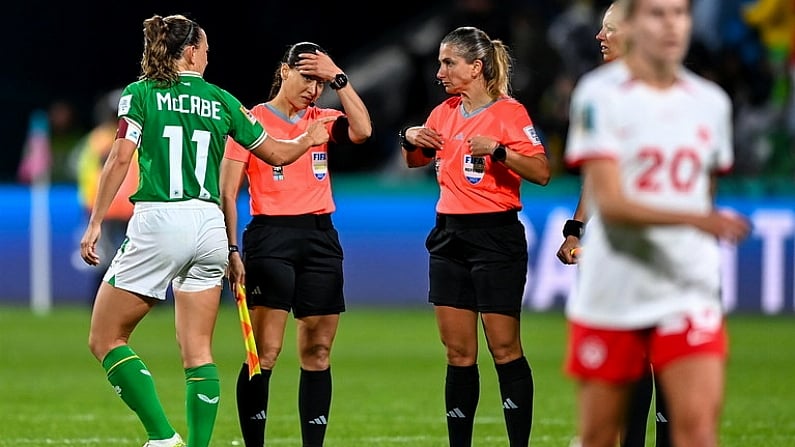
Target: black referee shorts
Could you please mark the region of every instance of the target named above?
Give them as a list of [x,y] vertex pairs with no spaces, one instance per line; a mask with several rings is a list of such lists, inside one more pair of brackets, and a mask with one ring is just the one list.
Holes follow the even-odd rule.
[[254,216],[243,233],[243,250],[246,273],[246,286],[248,306],[264,306],[292,311],[295,318],[308,316],[338,314],[345,311],[343,291],[343,250],[329,214],[291,216],[272,216],[260,215]]
[[426,247],[429,253],[429,277],[430,281],[429,302],[435,304],[489,313],[502,313],[517,316],[521,310],[528,265],[527,243],[523,224],[519,221],[517,211],[461,215],[437,215],[436,224],[426,239]]

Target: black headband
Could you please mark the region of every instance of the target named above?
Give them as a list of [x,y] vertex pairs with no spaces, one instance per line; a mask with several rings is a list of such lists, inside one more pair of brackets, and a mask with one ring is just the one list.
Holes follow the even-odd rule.
[[184,40],[181,45],[180,44],[179,50],[183,49],[190,40],[192,38],[195,27],[195,25],[193,21],[189,21],[190,25],[189,31],[188,32]]

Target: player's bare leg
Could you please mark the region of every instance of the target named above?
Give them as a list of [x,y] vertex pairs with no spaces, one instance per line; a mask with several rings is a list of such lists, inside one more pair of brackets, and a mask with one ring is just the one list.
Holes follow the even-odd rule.
[[670,418],[670,429],[672,444],[678,447],[718,447],[718,427],[723,398],[725,379],[725,361],[718,355],[695,355],[675,361],[665,367],[659,374]]
[[88,343],[90,351],[101,363],[106,372],[108,380],[128,407],[135,412],[145,429],[149,440],[160,440],[175,439],[175,445],[179,437],[166,416],[156,390],[153,377],[144,363],[127,343],[131,334],[137,325],[158,301],[120,289],[104,282],[100,285],[93,307]]
[[578,428],[580,447],[614,447],[618,444],[620,435],[624,429],[626,411],[630,394],[634,384],[614,384],[596,380],[578,381]]
[[205,447],[209,445],[217,415],[220,396],[219,374],[212,355],[212,339],[220,302],[221,288],[219,286],[196,292],[174,290],[175,302],[175,319],[176,331],[186,377],[186,400],[188,435],[188,445],[192,447]]

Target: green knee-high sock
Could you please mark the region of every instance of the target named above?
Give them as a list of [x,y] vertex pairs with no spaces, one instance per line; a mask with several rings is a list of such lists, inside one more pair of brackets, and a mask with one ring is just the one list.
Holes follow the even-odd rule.
[[209,446],[217,414],[220,395],[220,386],[218,372],[216,365],[211,363],[195,367],[185,369],[186,385],[186,403],[188,434],[188,445],[192,447],[204,447]]
[[174,435],[175,431],[166,416],[156,390],[153,378],[147,367],[132,349],[126,345],[112,349],[102,361],[102,365],[106,372],[108,380],[121,398],[131,410],[135,412],[142,423],[150,440],[168,439]]

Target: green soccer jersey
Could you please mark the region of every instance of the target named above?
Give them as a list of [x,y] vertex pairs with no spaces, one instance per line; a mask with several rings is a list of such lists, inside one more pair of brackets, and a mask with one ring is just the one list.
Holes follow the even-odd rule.
[[130,197],[132,201],[168,202],[196,199],[220,203],[219,192],[219,173],[227,135],[249,150],[255,147],[268,136],[263,127],[239,101],[227,91],[205,81],[197,72],[182,72],[178,83],[167,88],[158,87],[155,81],[143,80],[132,83],[124,89],[119,106],[119,117],[124,117],[142,129],[138,152],[140,170],[138,190]]

